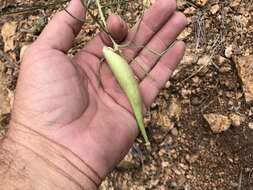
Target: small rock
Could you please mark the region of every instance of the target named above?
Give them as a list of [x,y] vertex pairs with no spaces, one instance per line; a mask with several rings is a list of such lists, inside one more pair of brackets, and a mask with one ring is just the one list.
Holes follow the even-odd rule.
[[220,133],[225,131],[229,129],[231,124],[231,120],[226,116],[219,114],[212,113],[210,114],[205,114],[204,117],[207,121],[208,122],[211,129],[214,133]]
[[178,136],[178,132],[177,128],[174,128],[171,130],[171,134],[174,136]]
[[232,70],[231,63],[230,65],[231,61],[230,60],[226,58],[221,56],[217,56],[216,59],[216,64],[217,64],[219,68],[219,72],[224,73],[228,72]]
[[210,56],[206,55],[202,56],[198,61],[197,64],[201,66],[205,65],[209,65],[211,60]]
[[230,4],[231,7],[236,7],[240,5],[241,1],[242,0],[233,0]]
[[168,81],[165,86],[166,89],[169,89],[171,85],[171,83],[172,82]]
[[191,52],[187,49],[186,50],[185,55],[181,62],[182,65],[190,65],[196,62],[197,60],[197,56]]
[[174,180],[172,183],[171,181],[170,187],[173,188],[177,188],[178,185],[177,184]]
[[14,50],[15,46],[14,43],[15,35],[17,27],[17,23],[15,22],[6,22],[2,27],[1,34],[3,38],[4,46],[4,51],[6,52],[10,50]]
[[178,120],[179,120],[179,119],[181,115],[182,110],[181,105],[177,99],[176,98],[172,98],[171,103],[169,106],[169,111],[168,113],[170,118],[174,118]]
[[231,58],[233,53],[233,47],[234,46],[230,45],[226,47],[225,51],[225,55],[227,58]]
[[249,104],[252,100],[253,102],[253,55],[251,55],[249,56],[243,57],[234,59],[236,63],[237,68],[239,72],[238,72],[243,83],[243,88],[247,104],[248,102]]
[[191,95],[192,91],[189,89],[182,88],[181,93],[181,95],[185,98],[187,98],[188,95]]
[[169,129],[169,130],[173,129],[175,124],[173,123],[175,122],[172,122],[168,115],[161,115],[159,118],[158,122],[157,123],[158,125],[163,126]]
[[170,166],[169,162],[165,161],[162,161],[161,165],[163,169],[164,168],[169,167]]
[[208,2],[208,0],[196,0],[196,4],[200,6],[205,6]]
[[216,5],[213,5],[210,10],[213,15],[217,13],[220,9],[220,7],[217,3]]
[[200,82],[200,80],[198,76],[196,76],[192,78],[193,83],[199,84]]
[[253,130],[253,122],[252,122],[248,124],[248,127]]
[[225,64],[229,64],[230,62],[230,60],[222,56],[217,56],[215,60],[216,60],[217,65],[221,67],[225,65]]
[[152,103],[150,107],[152,108],[150,109],[154,109],[157,108],[157,103],[153,102],[155,103]]
[[245,117],[239,115],[234,113],[233,113],[229,115],[229,117],[231,121],[233,126],[239,127],[245,120]]
[[191,27],[187,27],[177,38],[177,40],[183,40],[188,39],[186,38],[192,34],[192,28]]

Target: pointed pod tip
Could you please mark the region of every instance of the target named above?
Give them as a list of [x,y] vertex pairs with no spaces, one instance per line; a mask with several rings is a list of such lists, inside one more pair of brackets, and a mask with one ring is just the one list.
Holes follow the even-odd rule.
[[104,46],[103,49],[103,54],[106,55],[109,51],[112,52],[113,52],[113,49],[110,47]]

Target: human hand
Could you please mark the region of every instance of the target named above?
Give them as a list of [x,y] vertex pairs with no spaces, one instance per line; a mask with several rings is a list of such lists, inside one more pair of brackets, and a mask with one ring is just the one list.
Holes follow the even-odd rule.
[[[81,24],[63,11],[56,15],[48,25],[37,40],[25,52],[21,66],[9,135],[15,138],[16,129],[25,128],[42,135],[72,152],[95,170],[102,179],[110,172],[129,150],[138,134],[138,128],[127,99],[119,87],[106,62],[102,65],[99,78],[98,73],[102,57],[102,47],[111,45],[109,38],[102,33],[89,42],[79,53],[72,58],[66,55],[67,51],[71,48],[74,39],[81,29]],[[127,26],[119,17],[111,16],[108,21],[108,29],[112,36],[119,42],[124,40],[127,42],[132,39],[135,45],[143,45],[157,52],[162,52],[170,46],[186,25],[186,17],[176,11],[176,2],[172,0],[158,0],[146,13],[139,27],[134,28],[128,32]],[[127,60],[136,59],[131,64],[136,76],[139,78],[140,90],[143,97],[144,107],[148,108],[164,85],[183,56],[185,47],[183,42],[177,42],[160,58],[146,49],[140,48],[125,48],[123,52]],[[84,11],[79,0],[72,0],[68,10],[78,18],[84,17]],[[145,75],[139,64],[148,69],[149,75]]]

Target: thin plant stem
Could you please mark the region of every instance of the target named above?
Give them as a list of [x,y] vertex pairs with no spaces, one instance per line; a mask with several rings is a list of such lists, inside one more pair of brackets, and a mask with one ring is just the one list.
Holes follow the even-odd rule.
[[110,36],[110,35],[103,25],[101,24],[93,14],[86,5],[84,1],[82,0],[80,0],[80,1],[82,5],[87,11],[92,18],[99,26],[106,34]]
[[[97,0],[96,1],[99,11],[100,16],[103,23],[105,27],[106,29],[107,27],[107,26],[104,14],[103,13],[100,2],[101,1]],[[114,50],[115,51],[121,52],[120,51],[119,46],[112,37],[110,34],[109,36],[113,44]],[[107,32],[109,33],[108,30]]]
[[78,18],[71,13],[63,6],[62,5],[63,10],[69,15],[73,18],[77,20],[82,23],[85,23],[85,20],[83,19]]
[[107,27],[107,26],[105,18],[102,10],[101,5],[99,0],[96,0],[96,1],[98,8],[101,19],[105,27],[106,29]]

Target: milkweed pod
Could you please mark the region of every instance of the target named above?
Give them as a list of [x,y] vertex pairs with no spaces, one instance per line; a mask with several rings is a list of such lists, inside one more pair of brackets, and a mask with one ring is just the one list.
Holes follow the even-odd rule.
[[125,59],[118,54],[114,52],[112,48],[108,47],[104,47],[103,49],[103,53],[105,58],[109,65],[116,79],[123,91],[127,97],[131,106],[141,133],[147,143],[148,141],[149,143],[148,139],[144,125],[143,117],[142,102],[141,96],[140,94],[138,82],[136,81],[135,76],[131,68]]

